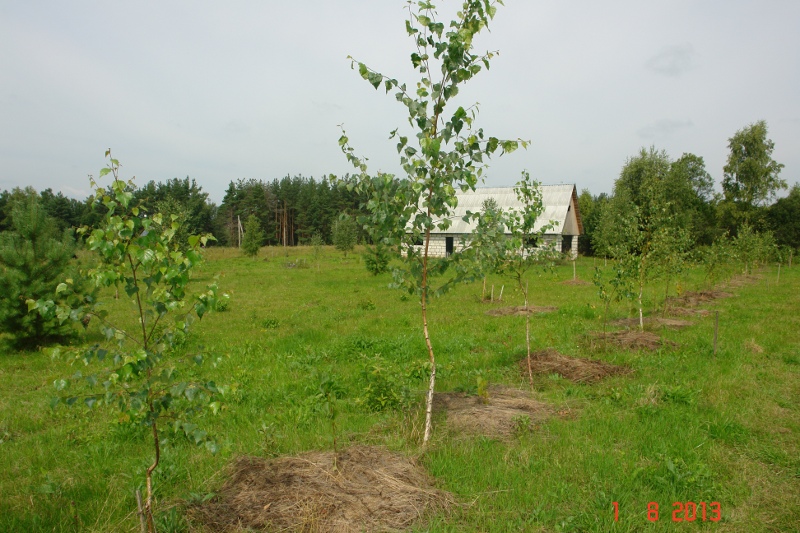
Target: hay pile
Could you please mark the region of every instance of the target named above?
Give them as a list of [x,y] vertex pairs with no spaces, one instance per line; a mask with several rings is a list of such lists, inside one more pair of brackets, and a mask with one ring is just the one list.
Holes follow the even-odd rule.
[[486,312],[487,315],[492,316],[505,316],[514,315],[523,316],[526,314],[542,314],[557,311],[557,307],[543,306],[528,306],[527,308],[524,306],[515,306],[513,307],[508,307],[493,309]]
[[[577,358],[564,355],[552,349],[548,349],[531,354],[531,368],[534,374],[548,375],[557,374],[564,378],[577,383],[591,383],[596,382],[608,376],[626,374],[633,371],[629,368],[608,363],[602,361]],[[528,368],[527,357],[523,357],[518,363],[520,371],[524,377],[528,377]]]
[[663,339],[654,333],[646,331],[642,332],[633,328],[632,330],[626,330],[609,332],[605,334],[602,332],[596,332],[590,335],[593,347],[602,347],[606,342],[619,347],[632,350],[640,350],[655,351],[663,347],[678,347],[677,343],[669,340]]
[[507,438],[511,436],[522,427],[532,427],[557,413],[551,405],[533,399],[527,392],[517,389],[498,386],[489,387],[487,399],[462,393],[436,393],[434,397],[434,409],[446,411],[447,424],[451,429],[468,434]]
[[[693,323],[688,321],[671,318],[653,317],[643,317],[644,326],[665,327],[676,329],[693,325]],[[610,322],[611,325],[629,327],[639,327],[639,321],[638,317],[621,319]]]
[[253,457],[241,457],[232,464],[230,477],[216,497],[208,502],[190,507],[188,516],[192,522],[202,524],[207,532],[232,532],[256,530],[346,533],[367,531],[386,532],[407,530],[431,511],[446,509],[454,500],[448,493],[435,489],[428,474],[407,457],[376,447],[354,446],[339,453],[335,468],[333,452],[313,452],[294,457],[284,457],[271,460]]

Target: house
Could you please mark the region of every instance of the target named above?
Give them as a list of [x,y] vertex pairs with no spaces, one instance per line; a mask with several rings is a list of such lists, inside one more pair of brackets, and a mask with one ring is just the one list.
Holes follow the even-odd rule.
[[[544,245],[559,246],[562,253],[568,253],[573,257],[577,257],[578,239],[583,232],[583,227],[578,205],[578,198],[575,184],[567,185],[540,185],[544,209],[537,220],[534,230],[537,231],[550,222],[553,226],[544,233]],[[463,218],[467,212],[480,212],[484,201],[493,198],[500,209],[507,210],[523,207],[512,187],[503,188],[479,188],[474,191],[456,193],[458,203],[451,217],[452,225],[444,232],[437,230],[432,230],[429,255],[435,257],[443,257],[453,252],[463,238],[468,241],[476,222],[465,222]]]

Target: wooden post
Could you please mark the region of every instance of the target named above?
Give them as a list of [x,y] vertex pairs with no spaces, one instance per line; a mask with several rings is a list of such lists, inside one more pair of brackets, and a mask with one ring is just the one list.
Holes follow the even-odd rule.
[[718,331],[719,321],[719,312],[718,309],[715,313],[715,322],[713,342],[713,353],[716,358],[717,350]]
[[502,285],[499,297],[499,301],[502,302],[502,298],[504,287],[504,285]]
[[493,299],[494,289],[494,285],[492,285],[491,288],[491,302],[495,301]]
[[776,284],[777,286],[779,283],[780,279],[781,263],[778,263],[778,268]]
[[577,278],[576,271],[576,261],[574,258],[572,262],[573,264],[573,280],[574,282]]
[[486,276],[484,276],[483,281],[483,287],[481,301],[483,302],[485,301],[486,285]]
[[141,533],[146,533],[147,529],[141,494],[138,488],[135,492],[137,503],[137,509],[138,509],[137,513],[139,517],[140,523],[140,529]]

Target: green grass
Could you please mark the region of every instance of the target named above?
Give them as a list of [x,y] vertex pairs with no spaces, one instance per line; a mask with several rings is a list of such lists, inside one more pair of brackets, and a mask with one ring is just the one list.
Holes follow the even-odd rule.
[[[443,489],[453,492],[463,504],[448,515],[431,517],[431,531],[800,531],[800,317],[800,268],[782,269],[780,285],[775,286],[775,269],[765,269],[759,282],[734,290],[736,296],[706,306],[720,315],[718,354],[712,357],[713,313],[687,329],[658,331],[681,347],[641,353],[590,347],[583,335],[602,328],[602,305],[593,286],[561,285],[573,275],[569,263],[550,274],[531,275],[531,304],[558,306],[558,312],[533,318],[534,348],[553,347],[567,355],[596,358],[632,367],[635,373],[584,386],[549,376],[536,378],[535,394],[573,415],[555,418],[508,442],[453,433],[436,417],[433,443],[421,460]],[[236,249],[210,249],[197,283],[204,283],[220,272],[220,287],[232,295],[230,309],[197,322],[184,350],[187,354],[202,348],[223,357],[221,364],[202,373],[231,388],[220,415],[203,415],[197,422],[218,438],[222,451],[216,456],[170,435],[155,480],[162,531],[184,531],[181,502],[201,498],[222,485],[226,463],[239,454],[273,456],[332,447],[328,421],[322,411],[308,399],[324,374],[332,375],[347,393],[340,405],[339,440],[386,446],[410,454],[418,454],[425,382],[408,376],[426,360],[417,301],[387,287],[391,275],[370,276],[356,254],[345,259],[329,247],[317,267],[310,249],[262,249],[258,260],[243,258]],[[114,412],[49,407],[54,380],[76,371],[63,360],[53,360],[44,352],[0,354],[0,531],[136,531],[134,493],[153,454],[145,432],[118,421]],[[528,387],[514,365],[525,349],[523,317],[489,317],[483,313],[494,305],[521,305],[521,298],[506,280],[495,278],[495,296],[505,282],[503,304],[480,303],[480,284],[466,285],[431,303],[430,328],[440,370],[437,390],[473,390],[479,375],[494,383]],[[366,372],[378,366],[393,389],[411,388],[412,408],[369,412]],[[670,520],[673,501],[721,502],[723,521],[677,525]],[[680,283],[689,290],[701,286],[702,272],[688,272]],[[663,299],[663,285],[652,286],[646,302],[651,309]],[[580,259],[578,277],[592,280],[593,259]],[[660,521],[651,524],[646,517],[648,502],[660,503]],[[612,318],[633,316],[633,310],[622,304],[612,307]],[[124,317],[127,303],[109,300],[113,316]],[[614,501],[619,502],[619,522],[613,523]]]

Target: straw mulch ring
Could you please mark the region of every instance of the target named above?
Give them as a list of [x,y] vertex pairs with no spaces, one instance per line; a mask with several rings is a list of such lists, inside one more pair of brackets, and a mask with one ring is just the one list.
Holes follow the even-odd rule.
[[669,315],[673,316],[692,317],[704,317],[709,315],[711,313],[706,309],[697,309],[677,306],[675,307],[670,306],[667,311]]
[[721,291],[702,291],[700,292],[687,292],[677,297],[670,297],[668,301],[672,304],[677,304],[682,307],[694,307],[701,304],[713,301],[717,299],[732,297],[733,294]]
[[729,280],[725,285],[732,288],[739,288],[759,282],[762,279],[761,276],[753,275],[739,275],[741,276],[736,276]]
[[535,400],[527,392],[517,389],[498,386],[488,387],[488,398],[462,393],[436,393],[434,397],[434,409],[446,411],[448,427],[464,433],[492,437],[509,438],[522,427],[529,428],[559,413],[549,404]]
[[572,279],[561,282],[562,285],[583,286],[590,285],[593,283],[584,280],[578,279]]
[[212,532],[234,532],[258,530],[331,533],[404,531],[423,520],[427,513],[449,508],[454,501],[450,494],[436,489],[427,473],[412,460],[402,455],[377,447],[353,446],[339,453],[335,468],[333,452],[311,452],[299,456],[268,459],[253,457],[241,457],[232,464],[230,478],[212,501],[189,507],[189,519]]
[[633,350],[638,350],[655,351],[663,347],[678,347],[677,343],[662,338],[651,332],[633,329],[629,330],[615,331],[606,333],[600,332],[591,333],[592,347],[602,347],[605,342],[623,348]]
[[[676,329],[693,325],[693,323],[685,320],[671,318],[653,317],[644,317],[643,322],[645,326],[666,327]],[[611,325],[629,327],[639,327],[639,319],[638,317],[615,320],[610,323]]]
[[486,312],[487,315],[492,316],[508,316],[512,315],[523,316],[526,314],[542,314],[557,311],[558,307],[544,306],[528,306],[527,308],[524,306],[515,306],[513,307],[508,307],[493,309]]
[[[548,349],[531,354],[531,369],[534,374],[546,375],[557,374],[564,378],[577,383],[593,383],[609,376],[627,374],[633,371],[629,368],[600,361],[566,356],[552,349]],[[527,357],[523,357],[518,363],[519,368],[523,376],[528,377],[528,366]]]

